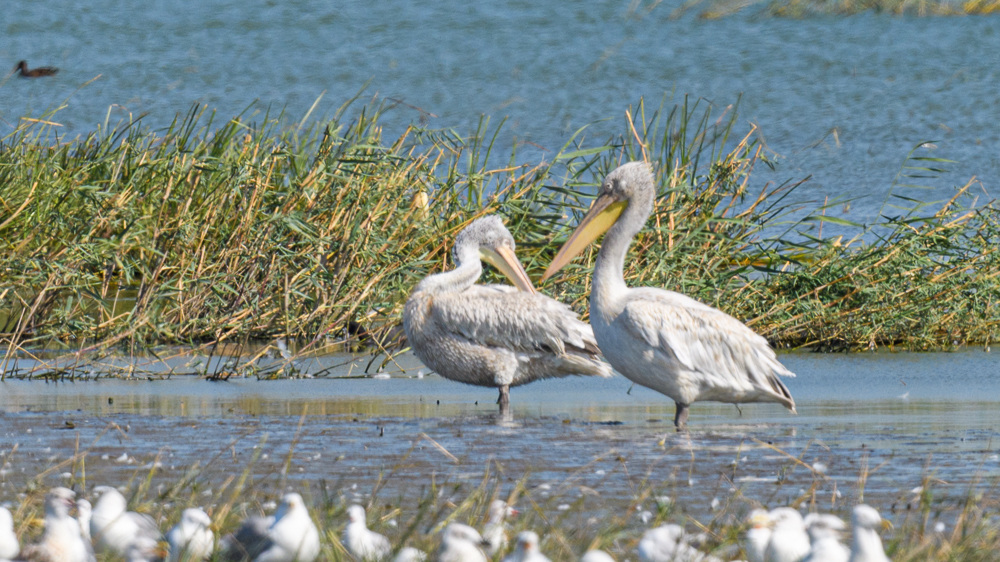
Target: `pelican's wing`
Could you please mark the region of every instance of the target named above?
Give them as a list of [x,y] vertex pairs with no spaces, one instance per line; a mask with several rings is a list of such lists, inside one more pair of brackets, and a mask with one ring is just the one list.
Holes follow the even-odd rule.
[[439,295],[434,298],[431,313],[439,323],[455,335],[481,345],[500,347],[517,351],[530,351],[547,350],[560,354],[565,353],[567,348],[592,354],[599,353],[590,326],[580,320],[568,306],[543,295],[524,292],[509,286],[499,285],[475,285],[460,293]]
[[657,289],[644,288],[631,291],[621,319],[630,334],[667,355],[688,369],[739,383],[748,379],[759,386],[772,388],[776,393],[787,396],[787,390],[774,375],[796,376],[777,360],[775,353],[766,340],[738,320],[716,309],[681,294]]

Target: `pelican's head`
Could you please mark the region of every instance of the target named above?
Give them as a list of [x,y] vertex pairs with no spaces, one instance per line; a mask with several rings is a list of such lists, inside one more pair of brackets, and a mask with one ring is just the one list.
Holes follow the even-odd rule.
[[569,239],[563,245],[543,275],[542,281],[548,279],[566,265],[586,247],[614,225],[627,207],[633,205],[645,207],[647,211],[642,214],[643,220],[648,216],[655,194],[654,182],[651,168],[646,162],[635,161],[621,165],[606,176],[594,201],[589,210]]
[[464,260],[472,259],[472,253],[477,252],[480,259],[494,266],[522,291],[534,293],[535,289],[515,254],[515,241],[498,216],[490,215],[473,221],[460,232],[456,239],[453,251],[453,257],[456,264],[461,265]]

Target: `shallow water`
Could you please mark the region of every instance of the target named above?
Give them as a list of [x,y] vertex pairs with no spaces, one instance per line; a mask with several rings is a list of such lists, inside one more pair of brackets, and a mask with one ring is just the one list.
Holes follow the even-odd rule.
[[755,183],[812,177],[799,196],[821,203],[825,197],[859,199],[829,212],[865,221],[875,218],[907,152],[920,141],[936,141],[938,149],[920,154],[957,160],[941,178],[900,181],[933,186],[931,191],[901,190],[921,200],[945,199],[974,175],[991,191],[1000,179],[1000,101],[994,93],[1000,77],[1000,19],[993,17],[916,18],[869,14],[846,18],[820,17],[797,20],[757,17],[750,12],[716,20],[699,19],[696,11],[678,18],[672,17],[680,2],[648,3],[596,2],[574,5],[548,0],[512,0],[480,6],[449,0],[429,6],[307,0],[221,0],[131,3],[97,0],[84,5],[66,0],[15,2],[4,10],[0,59],[11,68],[22,58],[32,66],[55,65],[62,69],[53,80],[8,80],[0,85],[0,131],[9,131],[18,117],[67,104],[55,117],[67,139],[93,130],[97,125],[143,115],[143,122],[157,130],[199,101],[228,119],[255,103],[254,111],[286,109],[290,123],[302,119],[319,96],[324,96],[308,121],[324,118],[363,88],[362,98],[401,101],[382,122],[390,139],[412,121],[470,133],[482,115],[509,119],[497,146],[497,156],[504,164],[515,140],[521,161],[550,160],[575,131],[587,124],[590,146],[627,131],[621,115],[642,96],[654,107],[663,99],[703,98],[723,109],[741,97],[740,123],[757,123],[765,145],[780,164],[773,174],[763,165],[754,170]]
[[[195,462],[205,468],[201,478],[209,487],[248,467],[255,454],[264,453],[252,470],[262,488],[287,484],[314,492],[324,485],[354,500],[369,494],[381,480],[380,497],[420,497],[432,481],[475,484],[489,466],[496,466],[510,483],[529,473],[528,486],[557,504],[582,500],[593,510],[628,508],[635,487],[647,480],[696,517],[710,517],[712,499],[783,504],[812,493],[821,509],[859,501],[900,509],[916,497],[913,490],[932,477],[937,500],[956,506],[969,490],[994,488],[1000,480],[1000,382],[994,375],[994,355],[972,350],[954,353],[823,355],[794,353],[781,358],[799,376],[787,382],[798,404],[798,416],[771,405],[734,406],[707,403],[694,405],[687,435],[671,431],[672,405],[663,397],[620,378],[549,380],[512,390],[512,416],[501,420],[495,412],[495,391],[456,384],[433,375],[416,378],[414,369],[389,371],[390,378],[326,378],[301,380],[212,382],[191,377],[149,381],[108,379],[71,383],[8,381],[0,384],[0,458],[6,459],[0,480],[0,502],[22,488],[41,471],[85,450],[87,486],[145,476],[159,462],[155,483],[175,483]],[[49,485],[81,476],[67,463],[41,478]],[[291,470],[283,477],[282,465],[291,450]]]

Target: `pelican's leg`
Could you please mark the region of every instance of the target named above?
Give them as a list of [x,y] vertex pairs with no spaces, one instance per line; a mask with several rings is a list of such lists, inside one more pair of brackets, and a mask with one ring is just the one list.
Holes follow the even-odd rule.
[[509,407],[509,385],[503,385],[499,387],[499,396],[497,402],[499,406],[500,411],[504,412],[508,411]]
[[674,423],[678,431],[685,429],[688,416],[689,405],[678,402],[675,402],[676,408]]

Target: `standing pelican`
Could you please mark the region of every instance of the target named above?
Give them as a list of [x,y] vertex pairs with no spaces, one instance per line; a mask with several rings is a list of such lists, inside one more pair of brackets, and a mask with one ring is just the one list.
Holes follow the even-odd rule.
[[[611,368],[597,358],[599,351],[591,328],[574,314],[569,307],[536,292],[516,256],[514,240],[497,216],[487,216],[472,222],[457,236],[453,252],[456,268],[447,272],[430,275],[417,284],[405,305],[403,323],[408,340],[418,358],[443,377],[463,383],[498,388],[500,410],[507,411],[509,403],[509,388],[546,378],[574,375],[611,376]],[[495,266],[522,290],[502,285],[475,285],[482,271],[481,258]]]
[[679,430],[685,426],[690,403],[701,400],[736,403],[747,402],[778,402],[795,413],[794,400],[777,375],[795,376],[781,365],[765,339],[731,316],[679,293],[653,288],[628,288],[623,277],[624,260],[631,240],[641,229],[653,210],[655,188],[650,167],[641,161],[621,165],[607,176],[596,199],[587,214],[553,260],[541,280],[548,279],[601,234],[608,231],[596,260],[590,299],[590,322],[597,340],[606,358],[616,370],[634,382],[667,395],[676,402],[675,425]]

